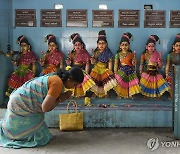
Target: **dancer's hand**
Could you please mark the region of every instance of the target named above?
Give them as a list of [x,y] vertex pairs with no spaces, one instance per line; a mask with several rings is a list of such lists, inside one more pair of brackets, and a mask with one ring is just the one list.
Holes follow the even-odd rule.
[[161,68],[163,65],[163,61],[160,59],[158,59],[158,66]]
[[95,64],[96,63],[96,59],[93,57],[90,59],[91,63],[91,64]]
[[68,58],[66,61],[67,66],[70,66],[71,64],[71,60]]

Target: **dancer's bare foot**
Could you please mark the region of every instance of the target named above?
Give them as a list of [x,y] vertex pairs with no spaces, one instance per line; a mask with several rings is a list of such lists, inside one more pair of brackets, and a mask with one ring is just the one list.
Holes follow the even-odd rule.
[[115,97],[118,99],[122,99],[122,97],[120,96]]
[[95,98],[96,96],[94,92],[91,96],[91,98]]
[[106,96],[105,94],[105,98],[109,98],[110,97],[108,93]]

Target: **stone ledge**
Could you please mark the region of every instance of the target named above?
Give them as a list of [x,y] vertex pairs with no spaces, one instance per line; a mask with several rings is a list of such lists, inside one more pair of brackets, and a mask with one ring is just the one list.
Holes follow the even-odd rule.
[[[158,99],[148,100],[144,100],[118,99],[92,99],[91,101],[93,105],[94,106],[84,106],[84,99],[74,99],[72,100],[76,100],[76,101],[78,105],[77,109],[85,114],[84,115],[84,127],[90,128],[109,127],[172,127],[172,101],[156,100]],[[67,102],[61,103],[53,110],[45,114],[45,122],[47,123],[48,127],[53,127],[58,128],[59,126],[59,114],[62,114],[67,113],[67,103],[69,102],[65,101]],[[0,118],[3,118],[5,114],[6,110],[1,108],[0,111]],[[69,108],[70,112],[74,112],[74,108],[71,104]],[[107,106],[106,108],[98,106],[101,104],[106,104]]]

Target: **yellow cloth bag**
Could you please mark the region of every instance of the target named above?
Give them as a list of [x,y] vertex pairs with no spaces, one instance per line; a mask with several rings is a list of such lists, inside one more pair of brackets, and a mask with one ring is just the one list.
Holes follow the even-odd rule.
[[[79,112],[77,109],[77,105],[76,101],[72,100],[68,102],[67,107],[67,113],[63,114],[59,114],[59,124],[60,130],[65,131],[79,130],[83,130],[83,112]],[[75,112],[70,113],[69,110],[69,105],[72,103],[73,104],[75,108]]]

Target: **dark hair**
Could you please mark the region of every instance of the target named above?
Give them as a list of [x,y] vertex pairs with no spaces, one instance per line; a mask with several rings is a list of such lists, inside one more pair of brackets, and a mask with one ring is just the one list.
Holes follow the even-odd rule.
[[[46,34],[45,41],[46,42],[48,42],[48,45],[52,42],[56,44],[58,50],[59,50],[59,46],[57,42],[56,37],[52,34],[48,34],[47,36]],[[47,50],[47,53],[51,51]]]
[[67,71],[59,68],[57,71],[57,75],[60,77],[64,84],[64,82],[65,82],[71,77],[73,81],[80,83],[82,83],[84,79],[84,75],[82,69],[79,67],[75,66],[73,67],[69,70]]
[[83,44],[83,41],[81,37],[78,33],[73,33],[70,37],[72,41],[73,45],[74,44],[77,42],[79,42]]
[[100,41],[105,41],[107,43],[106,37],[106,33],[105,30],[101,30],[100,32],[99,30],[97,43]]
[[20,47],[22,43],[26,43],[30,48],[31,51],[31,46],[27,38],[25,37],[27,36],[22,35],[18,37],[16,41],[16,43],[20,45]]
[[78,33],[74,33],[70,36],[70,40],[71,39],[73,44],[77,43],[75,42],[80,42],[82,45],[84,50],[85,48],[86,50],[86,46],[81,37]]
[[179,32],[176,36],[172,45],[174,45],[178,42],[180,42],[180,34]]
[[128,42],[126,43],[130,44],[130,40],[132,36],[133,35],[129,32],[125,32],[127,33],[123,33],[120,43],[121,44],[123,42]]
[[21,43],[27,43],[25,44],[30,45],[29,41],[27,39],[24,35],[22,35],[17,38],[17,43],[21,45]]
[[156,43],[158,40],[160,45],[160,40],[158,36],[156,35],[150,35],[147,41],[146,45],[148,45],[150,43],[154,43],[156,46]]
[[172,46],[171,50],[168,52],[171,53],[173,52],[173,45],[174,45],[178,42],[180,42],[180,33],[178,33],[175,38],[173,43]]

